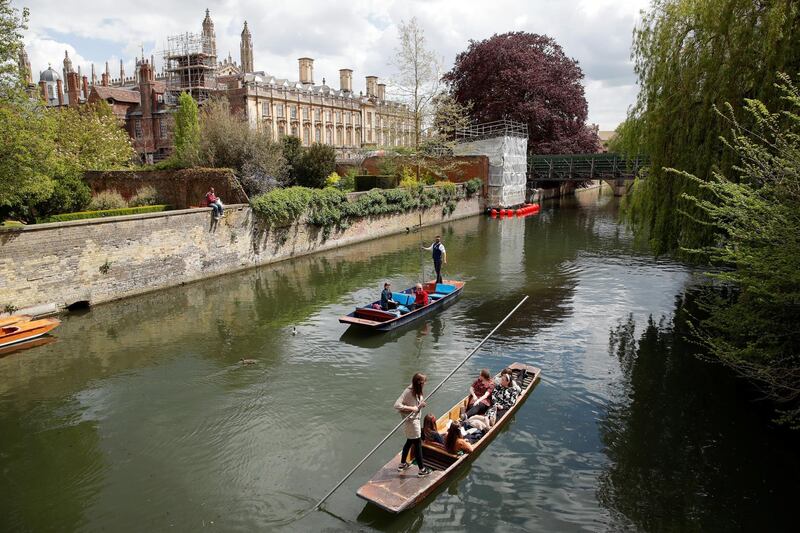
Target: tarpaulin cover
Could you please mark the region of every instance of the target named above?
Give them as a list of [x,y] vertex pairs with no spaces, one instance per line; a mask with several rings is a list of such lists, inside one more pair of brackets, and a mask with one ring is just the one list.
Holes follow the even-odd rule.
[[488,196],[487,201],[489,206],[503,208],[522,204],[525,200],[527,163],[527,138],[522,137],[503,136],[461,143],[454,147],[454,155],[462,156],[467,155],[484,155],[488,157],[489,161]]

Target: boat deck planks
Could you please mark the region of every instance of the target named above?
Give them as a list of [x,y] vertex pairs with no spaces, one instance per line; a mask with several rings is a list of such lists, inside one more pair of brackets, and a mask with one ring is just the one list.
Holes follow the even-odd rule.
[[[528,397],[540,379],[541,370],[530,365],[519,363],[515,363],[509,366],[517,377],[524,368],[528,374],[522,385],[522,390],[515,404],[481,439],[476,442],[472,453],[459,456],[453,455],[440,448],[424,443],[424,464],[434,471],[428,476],[421,478],[417,476],[417,468],[413,466],[405,471],[397,471],[401,455],[397,454],[357,491],[358,496],[389,512],[398,513],[410,508],[423,500],[432,493],[461,466],[474,459],[491,441],[501,428],[507,424],[517,410]],[[436,421],[440,432],[446,425],[448,420],[458,420],[461,406],[466,404],[466,397]]]

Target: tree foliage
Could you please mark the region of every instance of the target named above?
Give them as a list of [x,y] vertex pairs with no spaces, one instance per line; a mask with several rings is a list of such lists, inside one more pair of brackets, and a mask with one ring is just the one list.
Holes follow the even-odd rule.
[[682,176],[704,194],[695,196],[684,192],[683,198],[700,216],[691,218],[694,223],[707,227],[713,236],[714,246],[685,250],[725,269],[714,276],[728,292],[710,291],[706,303],[709,313],[698,332],[713,354],[720,360],[763,386],[771,399],[778,401],[787,420],[800,428],[800,91],[783,75],[779,94],[787,107],[782,113],[773,113],[759,100],[747,100],[744,107],[748,126],[738,119],[729,105],[722,121],[731,126],[732,132],[725,144],[736,155],[739,162],[732,170],[735,180],[715,170],[707,181],[689,173],[670,170],[668,174]]
[[272,141],[268,132],[252,129],[246,119],[240,113],[232,113],[228,100],[216,99],[205,104],[200,114],[200,137],[198,159],[200,165],[210,167],[224,167],[233,169],[239,178],[247,194],[252,196],[263,193],[281,184],[286,172],[286,163],[281,151],[281,145]]
[[21,12],[12,6],[10,0],[0,0],[0,100],[18,97],[22,87],[21,74],[17,65],[19,54],[22,48],[22,33],[27,27],[29,11],[25,7]]
[[726,173],[735,161],[735,154],[724,152],[720,138],[722,125],[713,110],[727,101],[740,110],[746,98],[755,98],[772,107],[780,96],[773,86],[777,71],[796,73],[800,68],[800,4],[791,0],[758,1],[748,0],[653,0],[651,7],[634,32],[632,55],[641,90],[616,145],[629,153],[649,155],[651,164],[647,178],[636,185],[627,206],[627,217],[639,235],[648,238],[656,254],[674,251],[680,246],[697,246],[714,237],[707,227],[696,224],[681,212],[696,213],[693,205],[681,197],[685,194],[698,195],[698,183],[683,176],[665,172],[663,168],[670,167],[689,172],[703,180],[709,179],[716,167]]
[[521,32],[511,32],[493,36],[482,41],[471,41],[467,50],[457,55],[453,69],[443,78],[450,83],[454,100],[463,105],[471,105],[470,115],[473,120],[481,122],[510,119],[528,124],[529,151],[542,154],[595,152],[599,144],[596,134],[587,127],[588,106],[582,85],[583,75],[577,61],[566,56],[558,42],[547,36]]
[[300,139],[294,136],[286,136],[281,139],[282,154],[287,164],[285,180],[285,184],[290,186],[298,184],[298,180],[297,169],[303,153],[303,148]]
[[175,151],[174,156],[178,162],[184,166],[192,166],[197,163],[199,155],[200,135],[198,106],[190,94],[183,92],[179,97],[178,101],[179,105],[175,115],[175,120],[174,141]]
[[335,162],[336,155],[334,149],[330,146],[316,143],[303,150],[296,167],[297,183],[302,186],[317,188],[324,188],[327,177],[335,170],[336,160]]

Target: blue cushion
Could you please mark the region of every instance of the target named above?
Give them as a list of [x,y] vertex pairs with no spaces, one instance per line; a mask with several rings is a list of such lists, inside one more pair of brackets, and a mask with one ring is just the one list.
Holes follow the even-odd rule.
[[413,304],[415,300],[415,296],[410,294],[402,293],[393,293],[393,299],[400,304],[407,306]]
[[445,294],[435,293],[431,294],[430,293],[429,298],[432,300],[437,300],[442,298],[446,296]]
[[457,288],[453,285],[445,284],[436,284],[435,289],[435,293],[445,294],[449,294],[455,291],[456,289]]
[[404,314],[410,312],[410,309],[408,308],[404,305],[398,305],[397,309],[399,310]]

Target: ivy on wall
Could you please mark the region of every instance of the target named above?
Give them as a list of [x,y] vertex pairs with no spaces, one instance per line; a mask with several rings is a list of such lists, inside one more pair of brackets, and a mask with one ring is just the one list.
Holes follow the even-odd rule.
[[254,213],[269,226],[277,227],[291,225],[305,215],[309,224],[322,228],[326,237],[333,228],[346,229],[353,220],[371,216],[406,213],[421,209],[429,209],[438,205],[442,206],[443,215],[451,213],[455,210],[457,199],[474,196],[482,187],[482,182],[478,177],[465,183],[463,189],[450,182],[440,182],[434,187],[416,187],[392,189],[373,189],[349,201],[346,194],[336,188],[314,189],[295,187],[274,190],[254,198],[251,203]]

